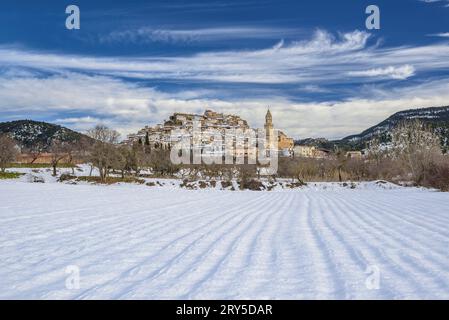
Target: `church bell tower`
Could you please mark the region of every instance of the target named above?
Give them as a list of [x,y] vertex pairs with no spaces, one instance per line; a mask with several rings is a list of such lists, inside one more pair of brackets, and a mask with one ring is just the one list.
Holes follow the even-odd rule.
[[266,134],[266,141],[268,146],[271,146],[273,142],[274,136],[273,138],[274,133],[272,120],[272,116],[270,111],[268,107],[268,109],[265,118],[265,123],[264,127]]
[[264,126],[266,131],[271,130],[269,129],[273,129],[272,118],[272,116],[270,111],[268,108],[268,110],[265,117],[265,126]]

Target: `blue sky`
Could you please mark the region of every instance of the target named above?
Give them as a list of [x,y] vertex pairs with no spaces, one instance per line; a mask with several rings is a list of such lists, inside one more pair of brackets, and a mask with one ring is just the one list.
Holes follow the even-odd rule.
[[[361,131],[397,111],[410,108],[449,105],[449,0],[349,1],[267,1],[263,0],[215,1],[16,1],[3,0],[0,12],[0,121],[28,118],[54,122],[82,131],[100,122],[117,129],[124,135],[145,126],[159,123],[174,111],[201,112],[207,108],[242,115],[254,126],[261,126],[267,106],[272,110],[275,125],[295,138],[316,137],[338,138]],[[81,12],[81,30],[65,29],[65,7],[70,4],[78,5]],[[378,5],[381,13],[381,30],[365,29],[365,8],[372,3]]]

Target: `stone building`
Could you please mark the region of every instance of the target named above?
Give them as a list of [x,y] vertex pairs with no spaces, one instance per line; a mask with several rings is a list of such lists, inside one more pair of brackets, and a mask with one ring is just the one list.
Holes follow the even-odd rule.
[[312,158],[319,159],[329,158],[330,156],[330,150],[325,149],[323,148],[319,148],[315,146],[303,145],[298,145],[293,147],[293,153],[294,157]]
[[313,158],[316,150],[317,148],[314,146],[301,145],[297,145],[293,147],[294,157],[300,157],[309,158]]
[[[194,124],[199,123],[200,131],[205,132],[209,129],[219,130],[225,142],[225,136],[234,129],[244,131],[250,128],[247,121],[236,115],[219,113],[211,110],[207,110],[202,114],[175,113],[168,118],[163,124],[159,124],[153,127],[146,126],[135,134],[130,134],[123,143],[128,144],[139,143],[148,145],[152,148],[170,149],[171,145],[182,140],[184,136],[172,134],[178,129],[181,129],[187,137],[193,136]],[[291,155],[293,148],[293,140],[280,130],[277,139],[279,151],[281,155]],[[266,137],[269,144],[274,140],[274,129],[271,112],[268,109],[265,119],[265,123]],[[211,150],[208,148],[213,140],[205,138],[201,142],[200,148],[216,153],[224,152],[225,147],[223,143],[221,150]],[[239,143],[234,143],[235,156],[243,155],[247,156],[250,151]]]
[[[287,156],[291,155],[293,151],[294,143],[293,138],[288,137],[285,133],[279,130],[278,132],[277,139],[278,148],[280,155]],[[267,141],[270,145],[276,137],[274,137],[275,133],[274,132],[274,128],[272,115],[269,109],[268,110],[265,117],[265,123],[264,128],[266,132],[267,137]]]

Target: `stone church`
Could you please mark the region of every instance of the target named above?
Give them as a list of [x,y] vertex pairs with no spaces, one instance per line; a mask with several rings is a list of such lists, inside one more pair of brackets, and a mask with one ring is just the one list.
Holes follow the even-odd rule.
[[[281,153],[285,155],[290,155],[292,152],[294,146],[294,142],[293,138],[288,137],[285,133],[279,130],[277,138],[278,148]],[[275,138],[273,120],[272,115],[269,109],[268,110],[265,117],[265,123],[264,128],[266,132],[267,138],[267,142],[270,146]]]

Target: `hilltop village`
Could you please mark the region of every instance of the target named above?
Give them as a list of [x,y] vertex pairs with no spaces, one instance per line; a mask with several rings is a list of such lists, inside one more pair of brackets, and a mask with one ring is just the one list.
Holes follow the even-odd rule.
[[[203,132],[210,129],[218,130],[224,138],[226,130],[235,129],[239,129],[244,130],[251,129],[247,121],[236,115],[220,113],[210,110],[206,110],[203,114],[175,113],[168,118],[163,124],[159,124],[153,127],[147,126],[136,133],[128,136],[124,143],[129,144],[140,143],[149,145],[155,148],[170,149],[173,143],[178,142],[181,137],[177,136],[174,137],[172,133],[177,129],[181,129],[191,136],[193,133],[195,120],[200,124],[200,128]],[[293,155],[294,142],[293,138],[287,136],[284,132],[279,130],[277,138],[277,146],[279,155],[288,156]],[[272,113],[268,110],[265,117],[265,123],[264,128],[267,134],[267,141],[269,145],[276,137],[273,136],[274,129]],[[202,141],[203,147],[206,147],[211,141]]]

